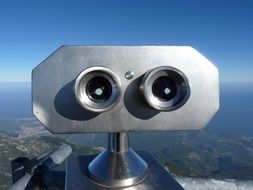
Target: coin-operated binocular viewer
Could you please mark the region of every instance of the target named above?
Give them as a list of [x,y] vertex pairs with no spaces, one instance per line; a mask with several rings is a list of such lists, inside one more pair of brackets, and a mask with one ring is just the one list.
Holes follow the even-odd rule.
[[219,86],[218,71],[216,67],[202,55],[191,47],[163,46],[62,46],[33,70],[32,77],[33,114],[50,132],[59,134],[78,133],[108,133],[108,148],[98,155],[73,156],[68,158],[65,181],[65,189],[73,189],[77,190],[88,189],[130,188],[133,189],[183,189],[147,152],[136,152],[129,148],[127,132],[132,131],[174,131],[197,130],[203,129],[219,109]]

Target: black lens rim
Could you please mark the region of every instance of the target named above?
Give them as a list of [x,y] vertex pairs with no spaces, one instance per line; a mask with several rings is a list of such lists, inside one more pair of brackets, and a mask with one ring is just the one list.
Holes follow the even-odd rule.
[[[104,102],[108,100],[111,97],[112,93],[112,86],[109,80],[106,78],[102,76],[96,76],[92,78],[87,82],[86,91],[86,92],[88,96],[92,101],[99,102]],[[97,90],[98,88],[102,89],[103,93],[101,95],[97,95],[95,92],[96,88]]]
[[[167,76],[161,76],[157,78],[156,78],[153,83],[152,86],[152,91],[155,97],[157,97],[160,101],[164,101],[164,102],[172,100],[176,95],[177,93],[177,87],[174,80],[171,77]],[[168,95],[164,93],[163,93],[166,87],[170,89],[170,93]]]

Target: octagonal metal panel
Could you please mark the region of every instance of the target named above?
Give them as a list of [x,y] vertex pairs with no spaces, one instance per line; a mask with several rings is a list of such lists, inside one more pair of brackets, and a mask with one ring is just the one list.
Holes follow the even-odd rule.
[[[53,133],[75,133],[98,132],[156,131],[183,130],[198,130],[204,128],[212,118],[219,108],[219,78],[217,68],[201,54],[193,48],[186,46],[62,46],[35,68],[32,73],[32,90],[33,112],[35,116],[47,129]],[[146,104],[141,97],[138,90],[141,79],[146,72],[160,66],[170,66],[179,70],[184,73],[188,80],[190,85],[190,96],[186,103],[181,107],[173,111],[160,111],[153,109]],[[101,113],[94,113],[86,110],[78,104],[74,92],[75,80],[79,73],[91,66],[100,66],[107,67],[119,77],[122,87],[122,94],[118,103],[112,110]],[[132,79],[127,79],[125,76],[128,71],[135,74]]]

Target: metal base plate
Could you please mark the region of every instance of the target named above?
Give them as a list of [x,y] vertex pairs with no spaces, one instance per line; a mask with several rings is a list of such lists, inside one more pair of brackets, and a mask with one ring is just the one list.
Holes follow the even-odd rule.
[[[160,165],[150,154],[145,151],[137,151],[138,155],[143,158],[144,162],[145,160],[149,167],[149,173],[146,178],[143,182],[134,186],[125,188],[113,188],[115,190],[119,189],[122,190],[152,190],[184,190],[179,183]],[[65,190],[107,190],[111,189],[111,188],[100,186],[102,185],[97,184],[91,180],[90,180],[88,172],[88,164],[98,155],[82,155],[78,156],[72,156],[68,158],[67,162],[66,175],[66,179]]]

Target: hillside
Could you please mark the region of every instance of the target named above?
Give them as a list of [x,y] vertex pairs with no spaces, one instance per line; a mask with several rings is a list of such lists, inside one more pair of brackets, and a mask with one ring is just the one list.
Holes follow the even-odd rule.
[[11,161],[16,158],[22,156],[27,156],[31,158],[34,157],[39,156],[43,154],[51,151],[55,149],[64,143],[70,144],[73,150],[73,152],[78,153],[93,153],[97,152],[97,150],[83,146],[80,146],[76,144],[70,143],[64,140],[54,137],[42,136],[38,137],[34,137],[22,139],[18,139],[10,136],[3,133],[0,133],[0,183],[0,189],[2,190],[6,189],[9,184],[11,184]]
[[[158,160],[166,166],[170,173],[177,176],[192,177],[214,178],[217,179],[232,179],[253,180],[253,137],[242,136],[238,135],[219,135],[203,132],[186,132],[162,133],[155,132],[151,133],[130,133],[130,146],[136,150],[147,150]],[[11,183],[10,164],[11,160],[19,156],[27,156],[32,157],[37,156],[55,149],[63,143],[71,144],[74,153],[78,154],[82,154],[98,152],[98,148],[90,148],[79,143],[84,143],[92,147],[104,146],[106,135],[96,134],[91,134],[87,136],[79,135],[74,135],[68,141],[54,136],[34,136],[22,138],[13,137],[0,132],[0,172],[1,170],[0,177],[1,184],[0,189],[6,189],[7,185]]]

